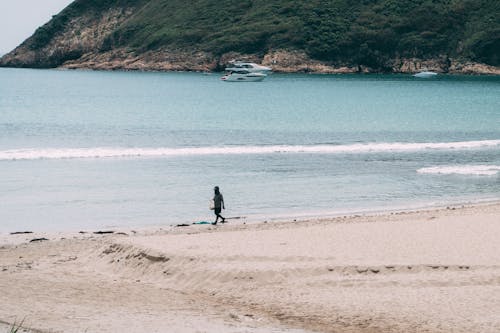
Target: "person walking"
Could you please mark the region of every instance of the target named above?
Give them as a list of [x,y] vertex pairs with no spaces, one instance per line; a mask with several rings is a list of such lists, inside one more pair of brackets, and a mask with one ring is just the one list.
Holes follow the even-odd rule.
[[219,219],[220,217],[221,219],[221,223],[225,223],[225,218],[220,215],[222,209],[225,209],[223,195],[221,194],[218,186],[214,186],[214,196],[213,200],[214,206],[214,212],[216,216],[216,218],[212,225],[216,225]]

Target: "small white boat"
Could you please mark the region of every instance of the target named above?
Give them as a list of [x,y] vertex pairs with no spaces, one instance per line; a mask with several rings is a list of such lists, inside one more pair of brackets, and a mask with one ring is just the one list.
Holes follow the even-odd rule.
[[271,68],[266,66],[260,65],[254,63],[238,61],[234,61],[230,62],[231,66],[224,69],[227,71],[248,70],[246,71],[253,72],[257,72],[264,73],[268,72],[272,70]]
[[264,80],[264,79],[267,75],[263,73],[257,72],[251,72],[247,70],[234,70],[232,71],[231,71],[227,74],[221,77],[222,82],[223,81],[232,82],[258,82]]
[[438,74],[437,73],[429,71],[424,71],[417,73],[413,75],[414,77],[421,78],[429,78],[434,77]]

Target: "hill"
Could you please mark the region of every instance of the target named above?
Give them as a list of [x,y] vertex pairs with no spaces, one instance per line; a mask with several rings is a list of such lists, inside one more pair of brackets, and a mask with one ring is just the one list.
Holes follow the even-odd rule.
[[298,1],[276,0],[193,0],[188,3],[180,0],[76,0],[19,46],[0,60],[2,66],[47,68],[52,67],[109,69],[170,70],[217,70],[228,60],[234,58],[246,58],[273,65],[275,70],[325,72],[410,72],[424,67],[444,72],[487,72],[500,73],[500,2],[488,0],[323,0]]

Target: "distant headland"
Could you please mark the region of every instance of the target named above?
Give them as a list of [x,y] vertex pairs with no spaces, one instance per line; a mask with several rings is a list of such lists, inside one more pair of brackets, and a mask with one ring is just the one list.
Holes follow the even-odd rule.
[[0,66],[9,67],[160,71],[219,71],[229,60],[244,59],[270,66],[277,72],[340,73],[413,73],[425,69],[443,73],[474,74],[500,74],[500,6],[498,2],[485,0],[431,1],[424,0],[331,1],[242,0],[234,1],[197,0],[186,5],[185,1],[139,0],[75,0],[14,50],[0,58]]

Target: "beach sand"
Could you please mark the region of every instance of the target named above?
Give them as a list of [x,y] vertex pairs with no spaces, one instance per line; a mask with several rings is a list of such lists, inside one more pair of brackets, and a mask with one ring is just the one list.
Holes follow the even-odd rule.
[[[245,224],[241,221],[216,226],[198,225],[100,235],[88,233],[0,235],[0,323],[0,332],[8,332],[8,324],[21,321],[34,332],[258,332],[292,333],[311,332],[429,332],[500,333],[500,202],[457,207],[300,221]],[[29,242],[33,238],[43,237],[49,240]]]

